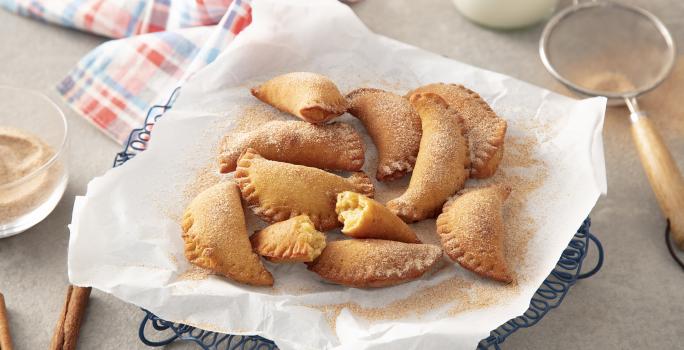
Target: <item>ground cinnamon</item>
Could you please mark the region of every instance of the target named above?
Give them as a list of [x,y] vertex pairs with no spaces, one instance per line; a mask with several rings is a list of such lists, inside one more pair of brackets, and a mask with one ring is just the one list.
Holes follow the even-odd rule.
[[55,154],[54,150],[45,142],[36,136],[21,130],[0,125],[0,224],[9,224],[30,212],[45,202],[55,190],[63,177],[62,167],[56,163],[45,170],[40,171],[41,167],[45,166]]
[[68,289],[66,299],[49,348],[51,350],[71,350],[76,349],[77,342],[81,324],[87,305],[91,291],[91,287],[78,287],[69,285]]

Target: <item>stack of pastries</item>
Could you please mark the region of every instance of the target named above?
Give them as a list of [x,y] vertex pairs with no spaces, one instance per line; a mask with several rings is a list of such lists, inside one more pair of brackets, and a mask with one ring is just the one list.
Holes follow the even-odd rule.
[[[187,259],[192,263],[241,283],[260,286],[274,285],[273,277],[262,262],[261,257],[275,263],[306,263],[309,270],[330,282],[360,288],[391,286],[416,279],[432,270],[442,259],[443,253],[463,267],[481,276],[506,283],[513,281],[504,253],[504,225],[501,207],[512,189],[502,185],[464,188],[468,178],[482,179],[494,175],[502,158],[506,124],[478,94],[461,85],[438,83],[422,86],[402,96],[378,89],[360,88],[343,95],[329,78],[316,73],[296,72],[278,76],[250,90],[254,97],[302,120],[270,121],[238,138],[227,135],[221,142],[218,166],[220,173],[233,173],[233,179],[215,185],[201,192],[187,207],[181,224]],[[404,193],[384,204],[372,199],[375,191],[372,180],[361,170],[365,160],[365,146],[359,133],[349,124],[330,120],[347,113],[359,118],[378,150],[376,180],[384,183],[412,174]],[[442,246],[422,243],[409,224],[435,217]],[[249,236],[242,203],[271,225]],[[341,227],[344,239],[327,241],[325,232]],[[328,171],[351,172],[346,178]]]

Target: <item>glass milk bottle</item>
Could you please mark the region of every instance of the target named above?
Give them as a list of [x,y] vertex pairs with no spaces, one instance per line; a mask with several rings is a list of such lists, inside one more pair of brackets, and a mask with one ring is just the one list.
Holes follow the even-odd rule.
[[552,14],[557,6],[558,0],[452,0],[460,12],[467,18],[474,22],[484,26],[499,29],[512,29],[524,27],[534,24],[546,18]]

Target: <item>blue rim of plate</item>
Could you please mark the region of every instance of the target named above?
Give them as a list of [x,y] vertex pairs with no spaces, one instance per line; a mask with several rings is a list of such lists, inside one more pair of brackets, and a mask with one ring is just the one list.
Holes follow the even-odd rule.
[[[591,219],[587,217],[563,252],[555,268],[541,285],[532,298],[528,310],[521,315],[506,322],[490,333],[489,337],[481,340],[477,346],[477,350],[494,349],[501,349],[501,344],[517,330],[534,326],[550,311],[560,305],[572,286],[579,280],[591,277],[602,268],[604,257],[603,248],[598,238],[590,232]],[[195,343],[201,350],[268,350],[277,349],[276,343],[260,336],[237,335],[224,334],[205,330],[191,326],[163,320],[147,310],[143,309],[144,315],[139,327],[139,339],[146,345],[152,347],[166,346],[176,341],[186,341]],[[152,106],[149,110],[143,126],[132,130],[122,151],[116,154],[113,167],[120,166],[146,149],[154,125],[173,104],[179,95],[180,88],[176,88],[165,104]],[[596,246],[597,256],[595,266],[586,272],[581,272],[584,260],[592,243]]]

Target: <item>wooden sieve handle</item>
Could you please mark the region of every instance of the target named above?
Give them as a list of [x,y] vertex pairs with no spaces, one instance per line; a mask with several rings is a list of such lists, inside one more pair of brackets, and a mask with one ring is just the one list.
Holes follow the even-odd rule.
[[671,154],[650,119],[643,115],[632,115],[632,135],[643,166],[662,211],[670,219],[672,237],[679,248],[684,250],[684,180]]

